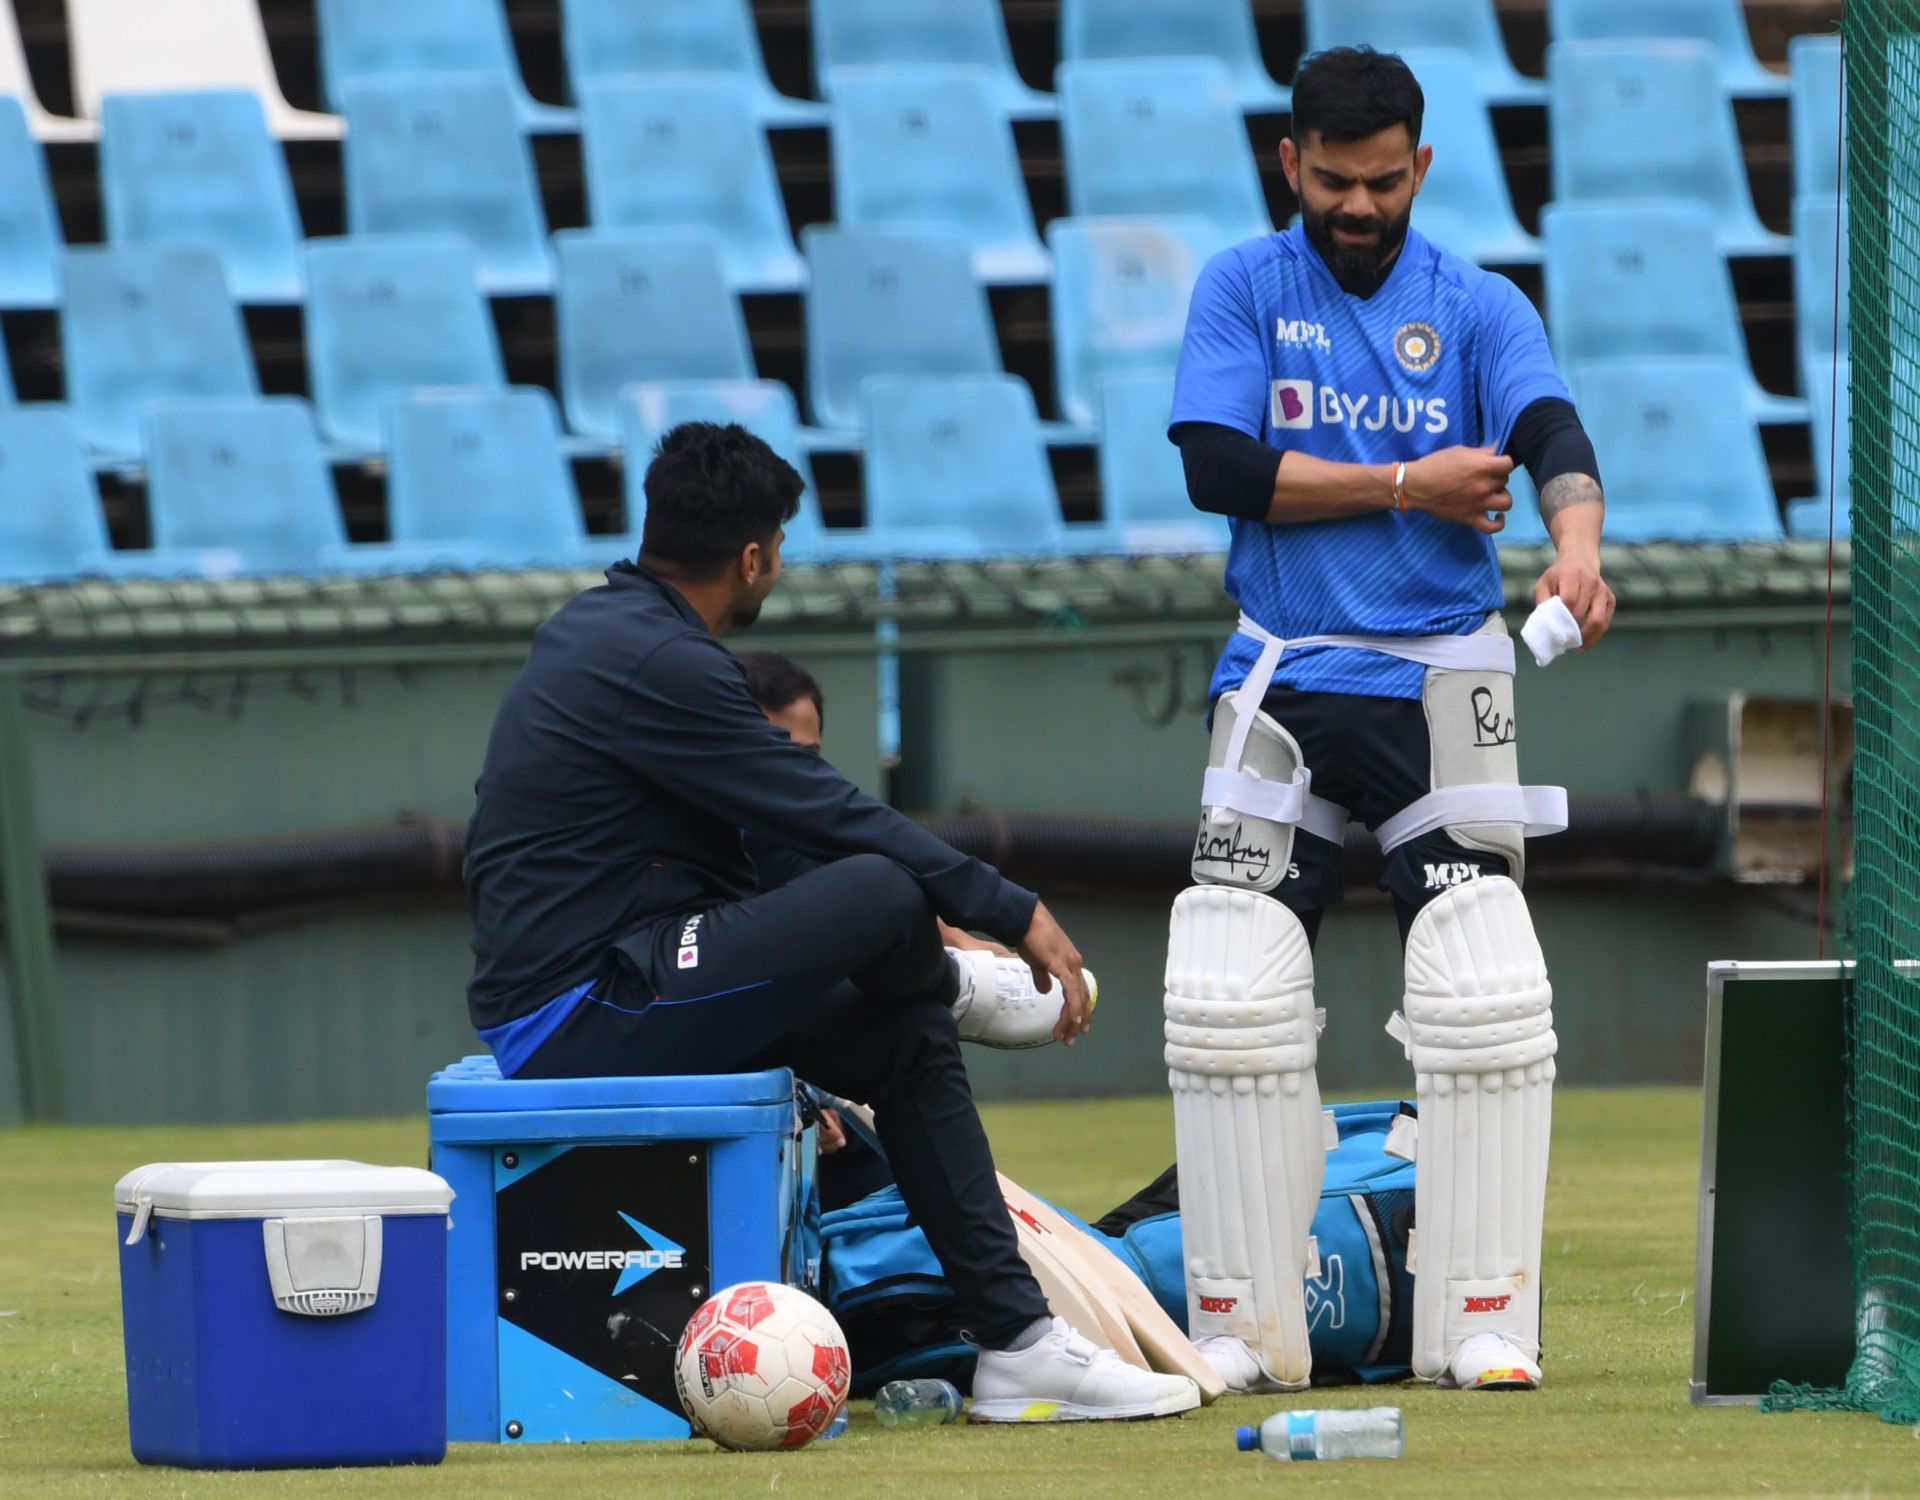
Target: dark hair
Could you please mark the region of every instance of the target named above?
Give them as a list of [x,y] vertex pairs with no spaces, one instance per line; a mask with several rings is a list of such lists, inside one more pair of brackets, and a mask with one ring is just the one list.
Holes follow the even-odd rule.
[[715,575],[734,559],[749,542],[765,542],[796,513],[804,482],[797,471],[760,438],[738,425],[686,421],[661,437],[643,480],[647,507],[642,532],[641,556],[700,579]]
[[824,707],[821,689],[813,676],[790,658],[778,652],[764,650],[740,653],[738,657],[751,694],[764,711],[779,712],[804,697],[812,701],[824,731]]
[[1419,144],[1424,111],[1424,94],[1413,73],[1399,54],[1379,52],[1368,46],[1330,48],[1308,55],[1300,63],[1293,86],[1290,133],[1297,146],[1316,130],[1326,142],[1341,143],[1365,139],[1397,124],[1404,124],[1413,144]]

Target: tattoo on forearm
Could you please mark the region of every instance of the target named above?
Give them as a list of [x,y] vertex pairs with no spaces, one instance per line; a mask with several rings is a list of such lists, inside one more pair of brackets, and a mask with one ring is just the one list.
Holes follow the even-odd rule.
[[1554,477],[1539,492],[1539,509],[1542,522],[1550,524],[1553,518],[1563,511],[1577,505],[1603,502],[1602,488],[1592,476],[1576,472],[1565,472]]

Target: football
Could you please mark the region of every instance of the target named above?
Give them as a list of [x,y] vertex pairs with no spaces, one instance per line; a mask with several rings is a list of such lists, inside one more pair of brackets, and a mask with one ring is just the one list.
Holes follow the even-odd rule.
[[675,1371],[679,1399],[692,1428],[724,1448],[739,1451],[795,1449],[806,1445],[826,1430],[845,1404],[850,1380],[850,1356],[844,1336],[828,1310],[806,1293],[777,1282],[746,1282],[720,1290],[697,1309],[678,1342]]

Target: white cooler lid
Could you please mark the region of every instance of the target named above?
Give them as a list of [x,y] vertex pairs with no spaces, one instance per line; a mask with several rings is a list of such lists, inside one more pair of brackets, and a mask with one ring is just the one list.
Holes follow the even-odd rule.
[[133,1215],[144,1202],[154,1214],[177,1220],[353,1214],[414,1215],[447,1213],[454,1194],[440,1176],[420,1168],[379,1166],[337,1159],[303,1160],[152,1163],[129,1172],[115,1186],[116,1211]]

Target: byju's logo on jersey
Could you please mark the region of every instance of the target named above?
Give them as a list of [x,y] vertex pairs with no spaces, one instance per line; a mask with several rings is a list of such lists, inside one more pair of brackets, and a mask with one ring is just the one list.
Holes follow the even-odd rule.
[[682,970],[697,967],[699,962],[698,930],[705,914],[694,914],[688,918],[680,934],[677,967]]
[[1276,322],[1276,342],[1279,346],[1328,353],[1332,352],[1331,344],[1323,324],[1295,319],[1278,318]]
[[1306,429],[1315,426],[1346,427],[1354,431],[1378,432],[1390,427],[1403,435],[1418,429],[1430,434],[1446,433],[1450,424],[1447,397],[1415,397],[1405,399],[1383,395],[1364,395],[1355,397],[1329,386],[1302,379],[1275,379],[1270,386],[1270,425],[1275,429]]

